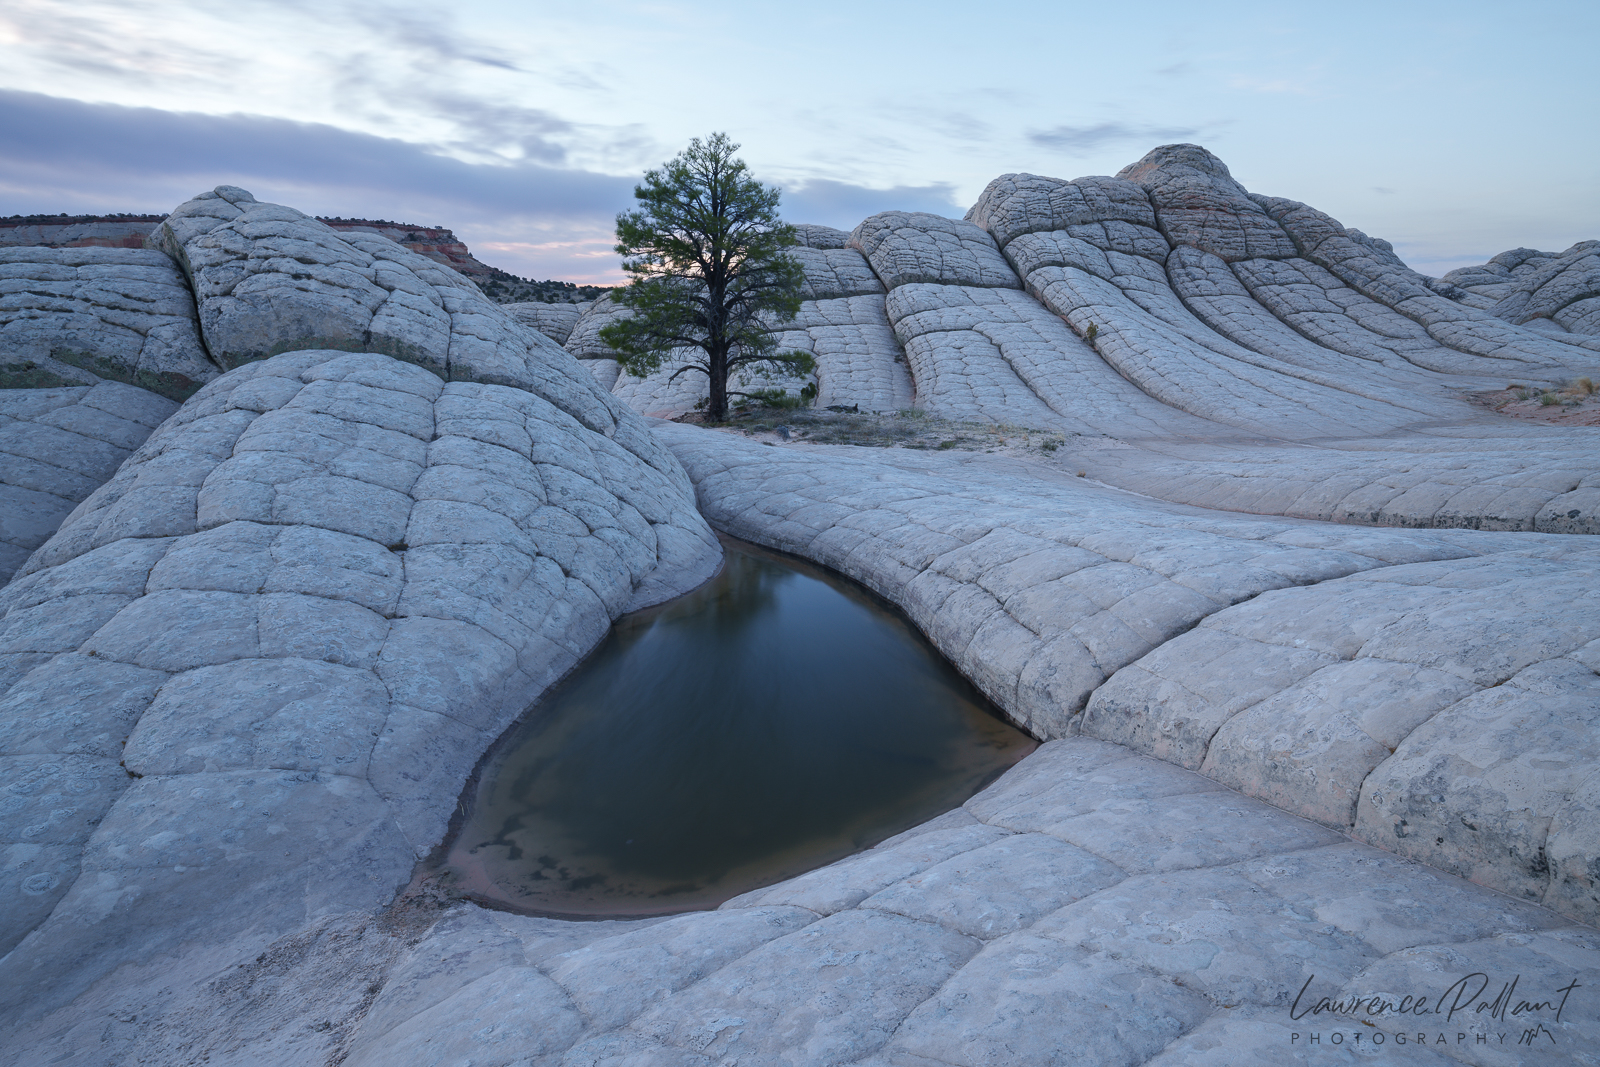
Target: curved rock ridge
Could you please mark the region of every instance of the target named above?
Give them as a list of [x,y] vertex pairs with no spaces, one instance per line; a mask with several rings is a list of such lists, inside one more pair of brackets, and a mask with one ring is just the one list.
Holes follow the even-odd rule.
[[1459,268],[1448,273],[1440,280],[1464,291],[1461,301],[1517,324],[1581,334],[1600,334],[1600,241],[1582,241],[1559,254],[1521,248],[1502,253],[1481,266]]
[[[669,478],[680,478],[675,462],[619,401],[540,330],[525,324],[486,297],[471,281],[375,232],[349,231],[343,234],[289,207],[258,202],[245,190],[224,186],[179,206],[151,238],[181,265],[194,287],[201,331],[215,360],[228,367],[282,352],[324,348],[381,352],[424,367],[446,381],[477,381],[530,391],[592,430],[611,438]],[[573,324],[573,333],[585,335],[593,307]]]
[[[220,373],[204,346],[226,367],[279,352],[325,347],[374,349],[420,364],[446,380],[490,381],[531,391],[673,477],[676,466],[611,391],[617,367],[601,367],[599,380],[577,367],[543,331],[577,313],[519,312],[526,323],[487,299],[470,281],[372,230],[341,233],[290,208],[257,202],[243,189],[220,187],[179,207],[150,236],[164,251],[102,248],[0,248],[0,384],[31,389],[114,379],[181,401]],[[58,428],[25,432],[38,440],[16,445],[0,469],[0,480],[18,506],[1,538],[9,548],[0,565],[6,575],[51,532],[42,520],[65,514],[59,501],[76,504],[115,469],[105,456],[125,457],[143,439],[126,425],[108,426],[104,433],[61,437]],[[102,408],[148,431],[173,406],[164,399],[98,390],[89,406],[49,417],[117,421],[111,414],[87,415]],[[41,482],[40,462],[60,471]],[[18,392],[19,411],[38,404]],[[48,441],[64,451],[43,457]]]
[[1232,177],[1225,164],[1200,145],[1180,144],[1159,147],[1118,173],[1117,178],[1144,188],[1155,211],[1157,226],[1173,247],[1188,246],[1209,252],[1229,262],[1259,258],[1290,258],[1298,254],[1294,243]]
[[607,294],[583,309],[569,329],[567,339],[562,342],[565,350],[579,360],[602,359],[615,359],[616,352],[599,339],[599,330],[615,318],[632,314],[628,310],[616,304],[611,294]]
[[[1155,215],[1147,194],[1131,183],[1108,177],[1084,177],[1071,182],[1024,173],[1002,175],[990,183],[964,218],[990,233],[1002,247],[1016,238],[1034,232],[1070,231],[1077,226],[1090,226],[1108,235],[1117,233],[1137,242],[1141,230],[1156,229]],[[1145,238],[1144,245],[1164,256],[1165,249]],[[1118,250],[1133,253],[1136,248],[1131,244]]]
[[98,247],[0,247],[0,389],[52,388],[93,384],[105,380],[127,383],[180,402],[221,372],[208,358],[196,328],[194,302],[186,283],[169,258],[154,250]]
[[[1425,420],[1474,418],[1468,404],[1444,394],[1445,381],[1427,374],[1384,350],[1389,366],[1374,366],[1374,352],[1354,353],[1328,347],[1297,332],[1269,302],[1277,294],[1241,280],[1232,265],[1247,262],[1246,278],[1254,281],[1268,263],[1300,258],[1286,229],[1229,177],[1225,167],[1198,146],[1170,146],[1156,150],[1117,179],[1091,179],[1088,190],[1046,192],[1052,180],[1025,175],[999,179],[973,212],[978,223],[994,217],[1009,235],[1002,248],[1032,293],[1084,335],[1094,325],[1097,352],[1124,377],[1166,404],[1224,424],[1274,437],[1302,439],[1378,434]],[[1547,355],[1548,339],[1532,333],[1523,338],[1534,356],[1496,363],[1495,369],[1511,374],[1560,369]],[[1067,228],[1052,230],[1017,222],[1034,203],[1043,217],[1059,217]],[[1149,216],[1141,222],[1132,208],[1141,190],[1148,198]]]
[[241,366],[200,390],[71,515],[0,596],[0,759],[11,797],[0,816],[6,854],[1,952],[26,941],[0,963],[12,1018],[69,1001],[115,970],[167,952],[245,952],[326,912],[378,909],[410,878],[413,864],[439,842],[464,779],[489,743],[599,640],[619,613],[674,596],[710,576],[721,554],[670,454],[659,468],[530,391],[486,383],[452,382],[383,354],[292,352]]
[[[1463,398],[1466,391],[1569,379],[1596,365],[1592,338],[1522,329],[1443,294],[1471,295],[1408,270],[1387,246],[1297,203],[1248,194],[1202,147],[1177,145],[1157,149],[1119,176],[1061,180],[1019,173],[995,179],[967,216],[989,232],[1028,289],[1025,294],[975,287],[955,271],[934,282],[893,286],[886,304],[915,380],[919,405],[944,416],[1114,437],[1138,447],[1079,451],[1069,437],[1070,462],[1104,480],[1165,499],[1252,512],[1390,525],[1600,532],[1589,454],[1600,441],[1584,427],[1552,430],[1489,415]],[[1586,246],[1577,246],[1565,278],[1581,276]]]
[[528,302],[499,305],[518,322],[539,331],[557,344],[565,345],[579,319],[592,306],[592,302],[552,304],[540,302]]
[[660,429],[695,480],[701,509],[719,529],[832,566],[888,597],[1020,726],[1042,739],[1088,734],[1189,767],[1231,787],[1375,844],[1594,923],[1600,922],[1600,837],[1593,830],[1600,779],[1600,547],[1570,537],[1449,530],[1417,532],[1252,519],[1141,500],[1038,469],[1009,469],[975,459],[956,469],[942,456],[881,459],[842,449],[771,449],[702,432]]
[[258,202],[243,189],[223,185],[178,207],[150,238],[182,267],[194,291],[202,333],[213,359],[225,369],[290,350],[321,349],[380,352],[423,366],[447,381],[482,381],[553,392],[561,405],[594,429],[610,421],[614,406],[597,401],[602,392],[590,386],[582,399],[562,374],[548,368],[562,364],[559,347],[538,331],[521,326],[464,277],[371,231],[338,231],[290,207]]
[[[799,227],[810,302],[785,344],[816,354],[821,403],[881,411],[907,403],[943,417],[1133,442],[1150,455],[1106,455],[1099,475],[1151,495],[1177,485],[1181,501],[1212,503],[1186,486],[1227,484],[1230,507],[1267,513],[1389,524],[1587,531],[1597,527],[1585,475],[1550,477],[1548,469],[1572,467],[1591,446],[1582,432],[1510,423],[1469,401],[1467,393],[1502,389],[1508,381],[1539,386],[1600,374],[1600,340],[1557,323],[1583,317],[1595,274],[1589,242],[1558,257],[1517,253],[1518,297],[1502,282],[1494,298],[1408,269],[1389,246],[1298,202],[1249,193],[1212,153],[1197,145],[1160,146],[1116,176],[1064,180],[1028,174],[1004,174],[989,185],[963,221],[915,212],[885,212],[866,220],[845,240],[827,227]],[[704,396],[700,383],[673,364],[643,381],[619,374],[612,389],[630,405],[648,414],[676,418]],[[1442,454],[1442,439],[1483,439],[1504,456],[1480,483]],[[877,292],[858,265],[841,269],[853,248],[885,289],[884,315],[897,343],[888,346],[876,321]],[[1389,455],[1372,479],[1352,452],[1377,438]],[[1437,484],[1460,487],[1435,501],[1412,489]],[[1177,447],[1203,444],[1199,458],[1171,459]],[[582,339],[568,348],[594,357],[607,354]],[[852,328],[819,336],[813,322]]]
[[1121,435],[1212,435],[1218,427],[1165,405],[1134,387],[1112,369],[1058,317],[1024,292],[984,287],[916,283],[896,288],[887,299],[887,311],[916,382],[918,407],[945,418],[1053,429],[1076,434],[1106,434],[1112,427]]
[[[1553,358],[1547,337],[1524,332],[1525,352],[1501,347],[1493,359],[1446,348],[1420,323],[1353,289],[1324,267],[1306,260],[1285,228],[1230,177],[1221,162],[1197,146],[1167,146],[1118,177],[1068,181],[1012,174],[992,182],[963,224],[929,215],[886,213],[862,224],[855,238],[891,290],[886,309],[908,356],[920,406],[947,417],[1125,437],[1333,439],[1385,433],[1431,421],[1481,422],[1483,415],[1458,396],[1461,389],[1488,385],[1433,372],[1540,373],[1553,379],[1571,368]],[[987,229],[1014,272],[1004,279],[987,243],[960,228]],[[1565,347],[1554,355],[1588,360],[1588,353]],[[1030,295],[996,292],[1021,280]]]
[[[1591,352],[1600,352],[1600,338],[1578,335],[1556,337],[1510,325],[1500,318],[1452,300],[1454,286],[1439,285],[1404,266],[1386,241],[1370,238],[1358,230],[1346,229],[1325,214],[1291,200],[1259,196],[1259,200],[1282,225],[1306,258],[1330,270],[1353,288],[1421,324],[1436,341],[1462,353],[1492,360],[1509,360],[1522,363],[1530,374],[1538,374],[1541,367],[1558,373],[1574,365],[1592,365]],[[1481,365],[1464,360],[1460,364],[1466,373]]]
[[781,348],[811,353],[816,362],[817,406],[853,406],[865,411],[899,411],[912,407],[916,394],[905,356],[890,325],[882,296],[863,295],[806,302],[779,341]]
[[815,249],[802,246],[788,250],[788,254],[802,265],[803,273],[802,293],[806,301],[811,301],[879,294],[887,291],[861,252],[852,248]]
[[1097,479],[1169,501],[1250,513],[1386,526],[1526,531],[1574,534],[1600,534],[1600,475],[1588,458],[1600,449],[1600,429],[1572,426],[1557,434],[1508,420],[1504,423],[1427,426],[1412,432],[1363,440],[1319,441],[1315,447],[1289,448],[1202,441],[1139,440],[1139,448],[1081,450],[1069,439],[1059,461]]
[[797,243],[800,247],[814,249],[841,249],[849,247],[850,236],[848,232],[824,225],[812,224],[794,224]]
[[29,556],[52,535],[74,507],[105,483],[160,423],[177,410],[177,403],[144,390],[111,381],[69,388],[0,390],[0,585],[4,584]]
[[993,239],[973,224],[927,213],[890,211],[877,214],[859,224],[851,235],[851,246],[862,251],[887,288],[921,282],[1004,288],[1021,288],[1017,278],[1000,255]]
[[[1561,547],[1502,553],[1474,560],[1399,566],[1300,589],[1269,592],[1213,615],[1117,674],[1093,695],[1083,719],[1083,731],[1197,770],[1215,780],[1394,852],[1593,923],[1600,922],[1600,827],[1595,806],[1600,770],[1600,549]],[[1236,682],[1248,665],[1252,684]]]

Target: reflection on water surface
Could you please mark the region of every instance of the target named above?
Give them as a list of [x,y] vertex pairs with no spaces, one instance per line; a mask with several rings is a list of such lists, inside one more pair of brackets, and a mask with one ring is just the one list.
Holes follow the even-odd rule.
[[643,916],[712,907],[730,897],[831,862],[957,806],[1035,747],[1034,741],[994,716],[988,703],[897,612],[857,585],[827,570],[728,538],[722,575],[675,601],[622,618],[600,647],[497,743],[463,799],[467,815],[447,848],[444,875],[456,892],[523,911],[578,917]]

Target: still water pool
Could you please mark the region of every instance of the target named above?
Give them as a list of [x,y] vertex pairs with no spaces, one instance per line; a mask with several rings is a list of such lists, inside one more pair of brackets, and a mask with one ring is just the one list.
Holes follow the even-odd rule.
[[726,563],[720,576],[681,598],[620,619],[602,645],[494,746],[463,796],[463,817],[446,847],[441,875],[456,893],[523,912],[570,917],[650,916],[713,907],[728,898],[831,862],[959,805],[1034,748],[1035,742],[1005,722],[896,610],[863,588],[831,571],[743,542],[725,539]]

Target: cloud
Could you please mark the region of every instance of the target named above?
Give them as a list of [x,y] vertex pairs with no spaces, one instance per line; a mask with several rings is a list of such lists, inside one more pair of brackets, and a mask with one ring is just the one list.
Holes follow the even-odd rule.
[[825,179],[812,179],[807,181],[784,186],[781,207],[784,219],[794,222],[823,224],[849,230],[868,216],[887,210],[922,211],[954,218],[961,218],[966,209],[954,199],[955,187],[947,182],[920,186],[898,186],[880,189]]
[[1029,141],[1042,147],[1053,149],[1072,155],[1089,155],[1103,146],[1126,141],[1155,141],[1167,142],[1193,136],[1200,132],[1198,128],[1180,128],[1132,125],[1119,122],[1106,122],[1090,126],[1059,126],[1048,130],[1032,132],[1027,135]]
[[451,122],[457,134],[444,147],[479,155],[495,154],[507,159],[524,159],[554,165],[565,162],[567,153],[564,146],[550,139],[551,135],[568,134],[574,130],[574,125],[543,109],[492,103],[461,93],[430,93],[423,97],[429,110]]
[[19,199],[18,181],[32,175],[31,197],[42,200],[62,191],[102,190],[113,198],[122,180],[181,179],[183,187],[250,180],[300,188],[347,188],[383,193],[387,198],[411,197],[472,206],[474,215],[489,212],[544,215],[566,212],[613,212],[628,198],[633,181],[615,176],[549,166],[531,161],[502,165],[472,164],[431,152],[421,145],[317,124],[241,114],[219,116],[91,103],[0,89],[0,142],[8,146],[1,163],[13,191],[5,199]]
[[458,62],[518,72],[523,69],[508,55],[500,54],[490,45],[461,37],[450,28],[446,19],[420,9],[407,10],[390,3],[347,5],[345,12],[374,34],[388,39],[401,49],[429,57],[436,62]]
[[564,246],[574,241],[607,249],[616,213],[630,205],[634,179],[527,160],[502,164],[468,163],[428,151],[424,146],[323,125],[248,115],[217,116],[81,102],[31,93],[0,90],[0,201],[0,215],[57,212],[166,211],[198,192],[226,182],[312,214],[383,218],[517,239],[531,246],[550,246],[552,259],[497,265],[520,274],[561,277],[568,262],[581,260],[585,276],[595,271],[593,256],[569,256]]
[[208,81],[228,77],[232,56],[191,43],[180,51],[165,46],[169,43],[140,31],[138,4],[121,19],[102,10],[77,10],[37,0],[21,0],[0,10],[0,28],[20,46],[21,55],[32,54],[72,75],[142,86]]
[[[221,184],[241,185],[262,199],[284,203],[314,215],[376,218],[452,228],[489,263],[524,276],[610,283],[621,280],[613,245],[615,214],[633,206],[632,191],[637,179],[552,164],[537,157],[502,163],[467,162],[439,154],[422,145],[333,127],[253,115],[210,115],[93,103],[0,89],[0,214],[165,212],[197,193]],[[851,229],[867,216],[892,208],[961,217],[951,183],[876,188],[819,178],[785,184],[782,205],[784,218]],[[509,111],[483,119],[510,128],[560,130],[561,119],[541,113]]]

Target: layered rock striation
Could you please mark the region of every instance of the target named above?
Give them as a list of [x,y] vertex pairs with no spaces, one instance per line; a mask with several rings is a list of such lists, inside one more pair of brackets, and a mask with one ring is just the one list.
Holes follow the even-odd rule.
[[181,402],[220,372],[200,340],[190,289],[170,258],[153,249],[0,247],[0,389],[31,389],[94,384],[116,380]]
[[[1248,193],[1217,158],[1196,145],[1160,147],[1118,176],[1063,180],[1020,173],[995,179],[963,220],[891,211],[864,221],[853,234],[804,226],[799,249],[810,297],[782,343],[816,355],[819,404],[879,412],[913,407],[944,418],[1066,434],[1069,462],[1100,480],[1164,499],[1264,514],[1401,526],[1594,532],[1599,498],[1587,454],[1600,445],[1593,431],[1556,430],[1490,414],[1467,395],[1515,383],[1543,389],[1598,372],[1600,347],[1584,316],[1595,295],[1592,241],[1557,256],[1522,249],[1443,281],[1407,269],[1389,246],[1298,202]],[[704,397],[704,377],[673,362],[641,382],[596,361],[601,380],[642,413],[676,417]],[[574,354],[601,362],[609,355],[594,333],[615,310],[603,302],[587,312],[565,343]],[[1106,436],[1130,447],[1105,449]]]

